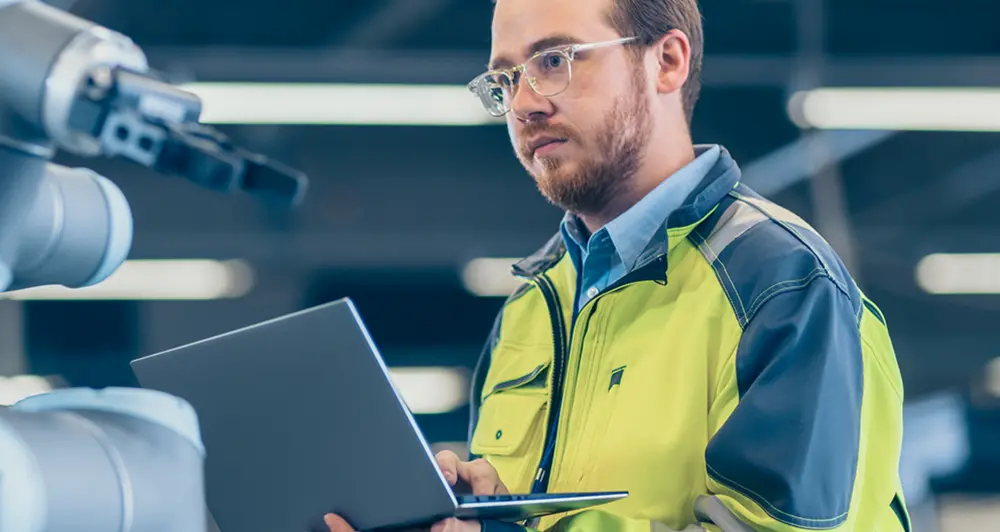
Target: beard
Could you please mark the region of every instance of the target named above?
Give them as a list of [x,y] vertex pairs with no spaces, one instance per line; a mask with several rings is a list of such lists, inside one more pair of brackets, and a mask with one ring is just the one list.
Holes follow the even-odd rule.
[[[594,139],[595,146],[590,157],[579,161],[575,169],[559,156],[541,159],[542,172],[532,172],[532,150],[521,144],[518,155],[522,163],[535,180],[540,193],[551,203],[574,214],[594,214],[602,212],[613,199],[627,190],[642,163],[643,153],[652,132],[649,103],[640,90],[644,83],[644,71],[637,65],[630,92],[618,100],[603,119]],[[565,128],[539,123],[525,128],[522,138],[530,138],[539,133],[545,133],[572,141],[583,147],[576,133]]]

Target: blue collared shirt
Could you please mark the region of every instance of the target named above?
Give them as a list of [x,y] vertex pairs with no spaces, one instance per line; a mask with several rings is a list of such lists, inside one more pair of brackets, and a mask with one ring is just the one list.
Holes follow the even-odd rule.
[[667,238],[665,227],[669,217],[700,184],[719,159],[721,149],[717,144],[706,147],[698,147],[695,159],[659,185],[629,209],[614,219],[588,238],[586,229],[577,217],[569,213],[563,219],[560,229],[569,254],[578,273],[578,292],[576,312],[601,292],[621,279],[636,267],[650,245],[662,244]]

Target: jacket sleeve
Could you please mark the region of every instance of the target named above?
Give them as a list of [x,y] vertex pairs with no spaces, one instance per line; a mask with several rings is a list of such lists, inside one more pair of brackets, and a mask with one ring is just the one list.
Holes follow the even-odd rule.
[[[720,385],[710,409],[710,430],[714,430],[706,449],[706,486],[735,514],[755,530],[787,532],[805,530],[860,530],[855,518],[866,504],[888,509],[894,492],[881,486],[890,484],[898,455],[877,450],[890,448],[865,445],[879,435],[861,426],[869,411],[896,409],[901,413],[901,401],[862,397],[866,378],[862,338],[859,330],[860,302],[854,302],[828,277],[819,277],[802,288],[780,292],[762,305],[746,326],[732,360],[723,367]],[[864,469],[864,462],[886,463],[877,469]],[[879,419],[895,419],[892,414]]]

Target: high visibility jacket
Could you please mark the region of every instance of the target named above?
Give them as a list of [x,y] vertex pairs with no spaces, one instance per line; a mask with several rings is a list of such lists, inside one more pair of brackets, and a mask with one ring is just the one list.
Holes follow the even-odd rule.
[[551,516],[531,525],[540,529],[579,530],[680,530],[698,523],[693,505],[700,495],[713,495],[754,530],[910,531],[897,468],[901,449],[903,386],[883,313],[860,290],[830,246],[802,219],[741,185],[739,167],[724,150],[713,170],[679,208],[664,215],[667,240],[620,280],[574,312],[578,276],[559,234],[537,253],[514,265],[514,272],[526,282],[504,303],[475,374],[470,442],[471,455],[489,460],[512,493],[546,492],[628,491],[628,498],[581,512]]

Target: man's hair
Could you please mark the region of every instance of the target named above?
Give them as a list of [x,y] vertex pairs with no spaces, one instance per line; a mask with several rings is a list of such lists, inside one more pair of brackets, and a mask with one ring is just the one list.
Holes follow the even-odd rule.
[[649,46],[672,30],[676,29],[684,33],[689,38],[691,51],[688,79],[682,89],[682,98],[685,115],[689,125],[700,93],[704,40],[702,19],[697,0],[611,0],[613,6],[609,14],[610,24],[624,37],[638,37],[640,44]]
[[[607,16],[611,25],[622,37],[637,37],[640,44],[646,46],[651,45],[670,31],[675,29],[683,32],[689,39],[691,50],[689,62],[689,75],[682,89],[682,101],[687,121],[690,127],[694,109],[700,94],[704,39],[702,19],[697,0],[610,0],[613,5]],[[494,5],[497,0],[491,0]]]

